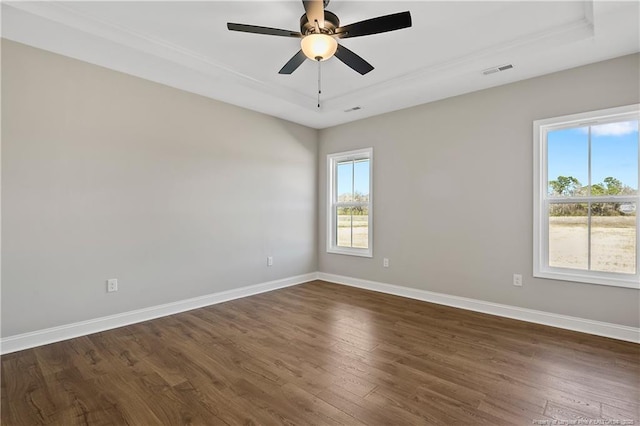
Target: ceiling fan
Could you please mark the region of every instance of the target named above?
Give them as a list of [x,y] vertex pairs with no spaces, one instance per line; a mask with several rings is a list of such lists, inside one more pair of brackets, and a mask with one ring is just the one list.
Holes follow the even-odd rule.
[[301,38],[301,48],[282,68],[278,73],[283,74],[292,74],[307,58],[320,62],[328,59],[335,55],[342,62],[362,75],[366,74],[375,68],[358,55],[337,42],[337,39],[341,39],[357,37],[392,31],[412,26],[410,11],[381,16],[340,27],[339,17],[324,9],[330,0],[302,0],[305,12],[300,19],[300,32],[266,27],[234,23],[227,23],[228,30],[259,34],[298,38]]

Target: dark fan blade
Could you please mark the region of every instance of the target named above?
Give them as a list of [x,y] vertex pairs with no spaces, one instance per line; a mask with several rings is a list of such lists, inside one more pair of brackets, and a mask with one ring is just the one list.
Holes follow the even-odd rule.
[[373,70],[374,67],[358,55],[353,52],[342,45],[338,44],[337,51],[336,49],[335,55],[338,59],[354,70],[363,75]]
[[283,67],[279,72],[279,74],[290,74],[294,72],[304,61],[306,57],[302,50],[301,50],[293,56]]
[[317,20],[320,28],[324,28],[324,4],[323,0],[303,0],[303,3],[307,17],[309,23],[313,24]]
[[298,32],[280,29],[242,24],[232,23],[228,23],[227,26],[229,30],[234,31],[246,32],[250,33],[259,34],[280,36],[301,38],[302,34]]
[[341,38],[356,37],[380,33],[411,27],[412,23],[410,12],[404,12],[382,16],[362,21],[337,28],[334,32]]

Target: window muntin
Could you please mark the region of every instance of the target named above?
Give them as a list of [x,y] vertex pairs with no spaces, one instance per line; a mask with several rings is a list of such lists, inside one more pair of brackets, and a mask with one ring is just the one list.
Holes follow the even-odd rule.
[[327,160],[329,181],[328,196],[328,222],[327,251],[333,253],[372,257],[371,200],[372,148],[329,155]]
[[534,171],[534,276],[624,287],[639,288],[638,218],[636,214],[638,200],[638,122],[640,117],[638,105],[536,121],[534,125],[535,164]]

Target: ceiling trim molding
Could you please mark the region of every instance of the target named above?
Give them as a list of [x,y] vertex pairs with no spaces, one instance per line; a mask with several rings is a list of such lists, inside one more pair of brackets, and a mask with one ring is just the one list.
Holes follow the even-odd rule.
[[[316,90],[309,90],[315,82],[302,77],[282,78],[273,74],[274,70],[244,59],[235,58],[243,43],[227,37],[222,10],[243,16],[251,11],[240,3],[182,9],[162,8],[149,20],[153,8],[118,6],[104,8],[52,0],[35,2],[14,0],[0,4],[5,13],[2,37],[34,47],[209,98],[314,128],[324,128],[455,96],[638,52],[640,48],[637,41],[638,7],[636,2],[597,2],[593,0],[573,0],[570,5],[551,2],[521,8],[517,6],[498,6],[463,9],[427,4],[426,0],[416,2],[415,32],[400,36],[402,48],[420,52],[419,58],[405,57],[402,50],[387,57],[388,68],[366,79],[330,73],[325,83],[336,83],[323,93],[321,107],[317,108]],[[278,44],[256,43],[247,49],[263,61]],[[451,41],[435,30],[460,17]],[[513,64],[514,70],[485,77],[482,70],[502,64]],[[384,64],[385,50],[395,49],[398,44],[386,44],[381,40],[382,49],[367,52]],[[425,51],[422,37],[435,40],[437,44]],[[288,7],[270,10],[277,21]],[[357,113],[346,113],[355,106],[361,107]],[[211,24],[211,12],[216,24]]]
[[492,63],[474,67],[477,62],[496,53],[507,53],[525,47],[536,49],[542,49],[551,44],[558,45],[591,38],[595,36],[593,17],[593,7],[592,0],[583,1],[584,15],[580,19],[513,39],[507,42],[494,45],[479,51],[450,60],[419,69],[384,81],[357,89],[326,100],[325,103],[328,107],[340,109],[342,106],[353,103],[352,98],[365,99],[371,97],[370,93],[380,93],[390,90],[402,83],[427,79],[434,80],[450,77],[450,72],[455,70],[457,75],[472,72],[481,73],[484,68],[496,65]]
[[5,2],[4,5],[8,6],[94,36],[159,58],[218,79],[226,79],[241,83],[265,94],[278,97],[310,111],[315,111],[314,96],[305,95],[293,90],[262,81],[242,73],[235,71],[225,64],[217,63],[206,56],[159,38],[148,35],[114,23],[98,19],[56,2],[25,2]]
[[[213,61],[208,57],[157,37],[153,37],[141,32],[79,12],[71,7],[55,2],[4,2],[9,6],[95,36],[157,57],[217,79],[225,79],[240,83],[264,94],[275,96],[304,109],[318,113],[313,96],[260,80],[250,76],[233,70],[230,66]],[[479,51],[444,62],[420,68],[408,73],[344,93],[332,98],[323,99],[325,110],[340,109],[353,103],[353,98],[364,100],[375,98],[378,94],[387,92],[400,85],[423,79],[435,80],[450,77],[453,70],[457,75],[473,72],[475,63],[497,53],[506,53],[526,46],[542,48],[550,43],[556,44],[565,43],[594,36],[593,0],[583,0],[583,16],[578,20],[519,37],[507,42],[494,45]],[[478,71],[492,65],[484,64]]]

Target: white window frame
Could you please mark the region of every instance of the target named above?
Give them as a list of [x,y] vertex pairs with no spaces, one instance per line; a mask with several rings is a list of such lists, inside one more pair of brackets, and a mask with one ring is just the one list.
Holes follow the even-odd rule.
[[553,267],[549,266],[549,217],[548,213],[550,204],[561,201],[566,202],[573,201],[577,203],[594,202],[634,202],[640,210],[640,196],[623,196],[553,197],[548,194],[547,157],[547,134],[551,131],[565,128],[580,127],[588,125],[597,125],[620,121],[635,120],[640,119],[640,104],[606,109],[534,121],[533,127],[534,153],[534,221],[533,238],[534,242],[533,259],[534,265],[533,276],[543,278],[620,287],[640,289],[640,211],[636,216],[636,274],[630,274],[582,270],[577,269]]
[[[329,253],[373,258],[373,166],[373,148],[362,149],[337,153],[327,155],[327,252]],[[365,159],[369,159],[369,200],[367,203],[363,202],[338,202],[337,197],[337,163],[345,161]],[[366,206],[368,209],[368,249],[337,246],[337,234],[336,211],[338,207],[349,207],[351,206]]]

